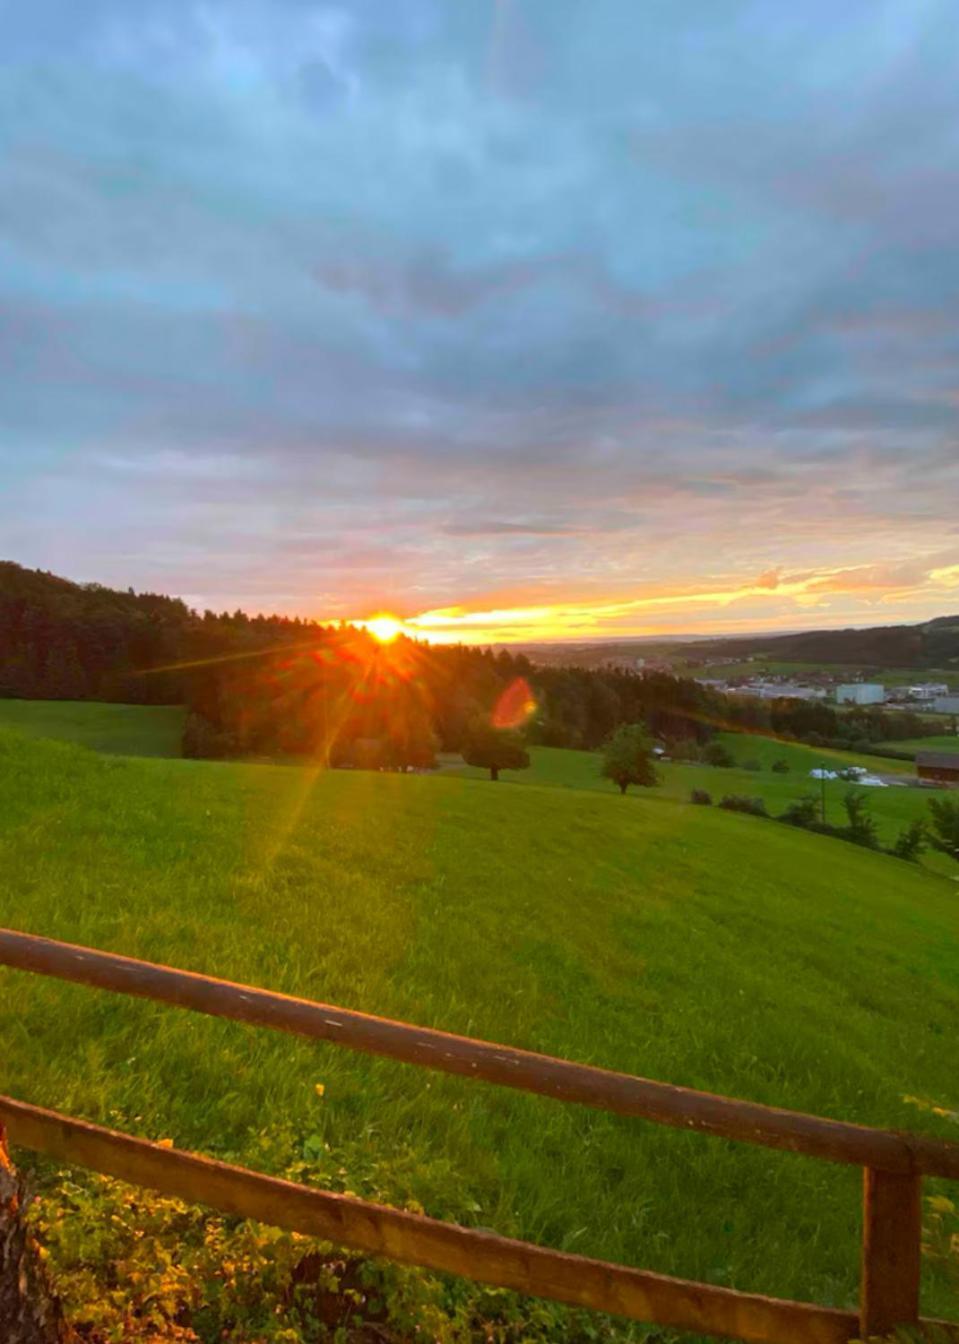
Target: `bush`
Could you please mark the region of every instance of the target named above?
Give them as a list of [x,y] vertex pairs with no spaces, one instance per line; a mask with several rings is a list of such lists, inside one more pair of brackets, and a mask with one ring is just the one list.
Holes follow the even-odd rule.
[[223,759],[237,754],[238,746],[232,733],[218,729],[211,721],[197,713],[191,712],[187,716],[184,726],[181,747],[183,757],[192,758]]
[[920,818],[916,818],[906,827],[901,831],[890,851],[893,856],[912,862],[917,862],[926,845],[926,829],[924,821]]
[[785,811],[780,815],[779,820],[787,824],[808,829],[812,829],[820,824],[820,805],[815,796],[807,794],[789,804]]
[[934,848],[959,860],[959,798],[929,799],[929,807],[932,819],[933,833],[930,838]]
[[690,796],[691,802],[698,805],[712,805],[712,797],[708,791],[701,789],[692,789]]
[[871,849],[879,848],[875,820],[868,814],[866,794],[850,790],[844,797],[843,802],[848,817],[848,825],[844,830],[844,837],[855,843]]
[[760,798],[751,798],[740,795],[725,795],[719,804],[720,808],[727,810],[765,817],[769,816],[764,800]]
[[782,774],[789,773],[790,767],[787,761],[783,758],[779,758],[772,763],[771,768],[772,772]]
[[711,742],[703,749],[702,758],[705,764],[729,769],[736,763],[731,753],[723,744],[716,742]]

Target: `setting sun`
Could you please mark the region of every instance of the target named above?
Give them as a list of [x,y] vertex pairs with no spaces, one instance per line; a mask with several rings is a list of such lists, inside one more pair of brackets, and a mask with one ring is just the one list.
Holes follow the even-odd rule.
[[380,615],[369,620],[364,623],[367,630],[376,640],[382,643],[393,642],[402,631],[402,623],[397,619],[388,615]]

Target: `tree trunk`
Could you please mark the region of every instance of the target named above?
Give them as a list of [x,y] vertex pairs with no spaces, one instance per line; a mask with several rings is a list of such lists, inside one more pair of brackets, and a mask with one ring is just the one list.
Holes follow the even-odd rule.
[[620,782],[619,785],[621,795],[624,796],[626,793],[628,785],[628,782]]
[[58,1299],[52,1293],[34,1241],[25,1225],[23,1215],[23,1189],[7,1150],[4,1130],[0,1125],[0,1324],[4,1328],[3,1344],[68,1344],[74,1336],[64,1322]]
[[499,766],[490,766],[490,777],[492,781],[498,781],[499,775]]

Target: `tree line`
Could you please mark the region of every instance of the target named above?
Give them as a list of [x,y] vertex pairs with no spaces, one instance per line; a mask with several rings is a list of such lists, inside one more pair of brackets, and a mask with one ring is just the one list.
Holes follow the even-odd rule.
[[919,736],[925,727],[918,715],[863,707],[840,711],[818,702],[758,701],[722,695],[687,678],[610,668],[536,667],[522,654],[465,646],[430,646],[403,638],[382,646],[363,630],[295,618],[194,610],[177,598],[70,581],[8,562],[0,564],[0,696],[187,705],[184,752],[200,757],[283,753],[325,758],[332,763],[406,767],[431,765],[437,750],[471,751],[478,764],[507,769],[489,758],[527,743],[596,750],[623,724],[639,724],[678,755],[707,743],[718,729],[771,733],[816,745],[863,748],[876,741]]

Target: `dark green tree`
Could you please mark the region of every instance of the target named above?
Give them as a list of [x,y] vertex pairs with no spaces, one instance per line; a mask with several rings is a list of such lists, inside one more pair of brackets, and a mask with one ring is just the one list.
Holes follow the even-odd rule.
[[929,837],[931,843],[934,848],[949,855],[959,862],[959,798],[945,797],[941,799],[930,798],[929,803],[933,830]]
[[467,764],[490,770],[491,781],[498,780],[500,770],[507,769],[513,770],[527,768],[530,763],[529,756],[521,737],[513,730],[496,728],[486,720],[473,721],[468,729],[463,748],[463,757]]
[[605,747],[601,775],[617,784],[623,795],[630,784],[647,787],[656,786],[658,779],[651,754],[652,743],[645,726],[641,724],[627,724],[620,727],[610,736]]

